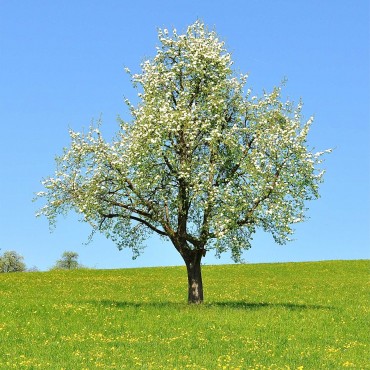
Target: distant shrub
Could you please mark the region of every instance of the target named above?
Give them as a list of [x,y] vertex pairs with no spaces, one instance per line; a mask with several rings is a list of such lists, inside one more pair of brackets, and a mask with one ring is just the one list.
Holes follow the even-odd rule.
[[27,272],[39,272],[39,268],[38,270],[37,266],[33,266],[29,268],[28,267]]

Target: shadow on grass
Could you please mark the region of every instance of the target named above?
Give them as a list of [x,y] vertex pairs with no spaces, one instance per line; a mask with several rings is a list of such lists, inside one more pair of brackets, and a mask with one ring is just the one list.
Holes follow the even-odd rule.
[[200,305],[193,305],[185,303],[173,302],[133,302],[127,301],[105,300],[96,300],[87,302],[98,306],[122,308],[139,308],[141,309],[146,307],[161,308],[174,308],[176,309],[188,307],[194,307],[211,308],[218,307],[230,309],[253,310],[273,308],[281,308],[294,311],[305,310],[332,310],[336,308],[329,306],[305,304],[283,303],[252,302],[240,301],[207,302]]
[[306,304],[282,303],[278,303],[256,302],[234,301],[230,301],[228,302],[213,302],[208,305],[211,306],[231,308],[241,309],[252,310],[264,308],[282,308],[292,310],[332,310],[335,308],[331,306],[316,305]]

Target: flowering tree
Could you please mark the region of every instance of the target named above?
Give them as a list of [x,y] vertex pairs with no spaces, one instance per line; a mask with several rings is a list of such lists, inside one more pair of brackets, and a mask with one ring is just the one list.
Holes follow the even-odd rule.
[[23,261],[24,258],[16,252],[14,251],[6,251],[1,255],[0,256],[0,273],[15,272],[21,272],[26,271],[26,266],[24,262]]
[[62,255],[61,259],[56,261],[56,263],[53,269],[62,270],[72,270],[76,269],[81,268],[81,266],[78,262],[78,253],[71,251],[65,251]]
[[135,257],[140,253],[143,240],[152,232],[170,240],[185,262],[188,275],[188,302],[199,303],[203,301],[203,290],[201,274],[201,260],[209,249],[219,254],[229,249],[235,261],[240,260],[242,251],[249,248],[252,236],[258,228],[271,233],[276,242],[284,244],[292,233],[292,224],[303,221],[305,208],[304,202],[318,197],[318,187],[324,173],[316,168],[323,153],[313,153],[306,147],[306,139],[312,119],[305,123],[301,122],[301,105],[294,107],[291,102],[281,102],[279,87],[260,97],[251,96],[250,90],[244,92],[246,76],[237,76],[233,70],[231,56],[216,35],[197,20],[182,36],[174,30],[171,36],[166,29],[158,31],[160,44],[154,58],[143,63],[141,74],[130,74],[134,85],[139,91],[140,103],[135,107],[127,100],[133,118],[131,123],[120,120],[120,129],[112,143],[104,141],[99,126],[90,128],[87,134],[70,131],[71,145],[57,160],[56,175],[43,181],[46,191],[37,194],[46,199],[46,204],[40,211],[53,225],[58,214],[74,210],[96,230],[117,242],[118,248],[131,247]]

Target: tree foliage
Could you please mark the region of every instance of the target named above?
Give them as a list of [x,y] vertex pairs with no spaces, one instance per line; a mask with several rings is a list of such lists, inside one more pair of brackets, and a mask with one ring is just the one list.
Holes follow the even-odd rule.
[[26,271],[26,266],[24,262],[23,261],[23,257],[16,252],[14,251],[6,251],[1,255],[0,256],[0,273],[15,272],[21,272]]
[[303,105],[281,100],[281,86],[259,97],[253,96],[250,89],[245,90],[247,75],[237,75],[232,68],[232,59],[215,32],[209,30],[198,20],[180,35],[174,29],[172,35],[165,29],[158,32],[160,45],[154,58],[143,63],[141,73],[133,74],[128,70],[134,86],[138,89],[139,103],[136,107],[127,100],[132,116],[132,122],[119,121],[119,131],[111,143],[104,140],[98,124],[85,134],[70,130],[71,144],[58,159],[55,176],[42,182],[47,190],[38,194],[47,200],[40,213],[45,215],[53,225],[58,214],[74,210],[96,230],[101,232],[116,242],[119,248],[130,247],[137,257],[144,241],[152,231],[169,239],[188,265],[198,263],[207,250],[214,250],[218,255],[229,249],[235,261],[239,261],[244,250],[250,248],[253,234],[259,229],[270,232],[277,243],[285,244],[293,232],[292,225],[304,220],[305,202],[319,197],[318,188],[324,173],[318,168],[323,152],[314,153],[307,147],[307,136],[313,118],[303,123],[301,111]]
[[78,262],[78,253],[70,251],[65,251],[62,255],[61,259],[57,261],[53,269],[68,270],[72,270],[81,267],[79,263]]

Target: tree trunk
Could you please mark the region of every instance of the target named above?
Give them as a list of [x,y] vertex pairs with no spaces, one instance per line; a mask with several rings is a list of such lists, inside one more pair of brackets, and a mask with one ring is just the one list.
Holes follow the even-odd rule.
[[184,259],[187,268],[188,280],[188,303],[199,304],[203,302],[203,288],[201,270],[201,259],[204,254],[204,250],[192,250],[194,251],[189,251],[189,253]]

